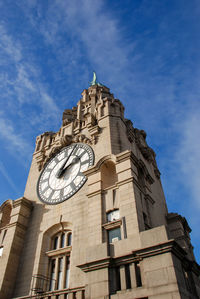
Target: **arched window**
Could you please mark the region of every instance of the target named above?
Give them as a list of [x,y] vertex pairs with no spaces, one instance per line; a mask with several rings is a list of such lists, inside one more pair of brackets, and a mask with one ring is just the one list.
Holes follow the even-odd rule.
[[11,205],[10,200],[6,201],[0,208],[0,229],[1,229],[6,226],[6,225],[10,223],[10,219],[12,208],[12,203]]
[[71,243],[72,245],[72,235],[71,231],[67,230],[66,230],[56,233],[51,239],[51,246],[50,250],[46,253],[48,255],[49,259],[49,289],[50,291],[58,289],[64,289],[69,287],[70,265],[70,256],[72,248]]
[[3,206],[0,206],[0,258],[3,254],[4,243],[7,241],[5,239],[7,231],[7,226],[10,222],[12,209],[12,201],[10,200],[8,200],[1,205]]

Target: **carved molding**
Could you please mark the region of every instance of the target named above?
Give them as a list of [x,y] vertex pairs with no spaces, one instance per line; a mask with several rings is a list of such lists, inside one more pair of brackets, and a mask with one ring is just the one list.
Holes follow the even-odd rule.
[[39,151],[35,153],[35,158],[38,166],[38,170],[41,171],[45,164],[54,156],[64,147],[69,145],[74,142],[74,143],[78,143],[78,142],[87,144],[92,145],[96,144],[100,130],[98,126],[96,126],[89,129],[89,130],[91,137],[92,138],[89,138],[83,134],[78,134],[73,136],[71,135],[66,135],[57,140],[54,144],[51,145],[51,147],[47,146],[45,146]]
[[144,130],[140,130],[136,128],[134,128],[135,138],[136,145],[137,145],[140,150],[140,151],[145,159],[152,164],[154,168],[154,173],[155,175],[159,180],[160,176],[160,172],[158,169],[155,157],[156,157],[156,155],[152,148],[147,145],[146,138],[146,133]]
[[126,130],[127,136],[130,142],[132,143],[135,139],[135,137],[133,125],[131,121],[131,120],[126,119],[125,121],[126,125]]

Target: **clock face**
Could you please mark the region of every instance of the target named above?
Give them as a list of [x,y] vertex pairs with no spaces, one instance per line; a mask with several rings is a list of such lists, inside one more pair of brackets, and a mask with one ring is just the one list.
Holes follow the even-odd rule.
[[47,163],[40,176],[38,181],[37,188],[37,192],[40,200],[47,204],[56,204],[62,202],[67,199],[74,195],[83,185],[87,179],[83,173],[87,169],[94,164],[94,155],[93,151],[91,147],[85,144],[77,143],[64,148],[54,157]]

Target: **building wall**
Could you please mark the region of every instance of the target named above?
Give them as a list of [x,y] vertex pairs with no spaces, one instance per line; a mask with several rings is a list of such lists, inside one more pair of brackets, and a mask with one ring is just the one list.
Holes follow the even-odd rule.
[[[64,256],[65,263],[70,258],[70,278],[68,287],[71,291],[69,297],[74,298],[72,292],[76,289],[77,297],[90,299],[101,298],[162,298],[190,298],[191,294],[197,298],[199,290],[199,281],[197,277],[200,270],[194,259],[189,237],[189,228],[183,217],[174,215],[168,213],[154,152],[146,142],[146,133],[133,127],[132,123],[124,118],[124,108],[120,101],[115,99],[108,88],[95,85],[83,91],[82,98],[75,107],[64,111],[62,128],[56,133],[47,132],[37,137],[35,150],[23,198],[13,202],[11,217],[9,218],[9,208],[3,212],[3,205],[0,211],[2,220],[0,226],[1,236],[7,228],[6,242],[3,246],[3,254],[0,258],[0,265],[3,270],[0,275],[2,299],[25,296],[31,297],[33,287],[38,289],[40,282],[50,276],[51,260],[56,258],[55,268],[57,272],[59,262],[58,256]],[[36,190],[38,178],[45,164],[62,148],[76,142],[90,144],[95,154],[95,161],[93,166],[84,172],[87,180],[83,187],[69,199],[56,205],[48,205],[41,202],[38,197]],[[64,248],[53,249],[52,245],[57,235],[61,236],[63,232],[67,233],[72,232],[72,244]],[[121,235],[119,239],[109,242],[114,229]],[[115,211],[118,218],[110,221],[106,218]],[[53,293],[47,293],[49,297],[53,298]],[[39,276],[33,279],[34,274]]]

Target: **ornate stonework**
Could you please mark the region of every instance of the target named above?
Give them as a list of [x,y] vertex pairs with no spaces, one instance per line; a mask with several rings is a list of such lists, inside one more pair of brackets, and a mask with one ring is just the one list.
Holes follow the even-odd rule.
[[[159,173],[154,152],[147,144],[145,131],[134,128],[132,122],[124,118],[124,108],[121,102],[112,95],[107,87],[98,85],[94,77],[92,86],[84,90],[77,106],[64,111],[61,128],[56,132],[45,132],[36,138],[36,146],[23,198],[13,201],[6,201],[0,208],[0,299],[18,298],[22,299],[45,298],[53,299],[58,298],[113,299],[148,298],[155,299],[162,298],[181,299],[200,298],[200,266],[196,263],[190,238],[190,228],[185,218],[175,213],[168,213]],[[40,173],[46,162],[63,149],[41,173]],[[65,147],[74,143],[69,154],[65,155]],[[45,194],[47,201],[42,201],[41,194]],[[88,156],[83,148],[90,148]],[[79,184],[84,178],[84,184]]]

